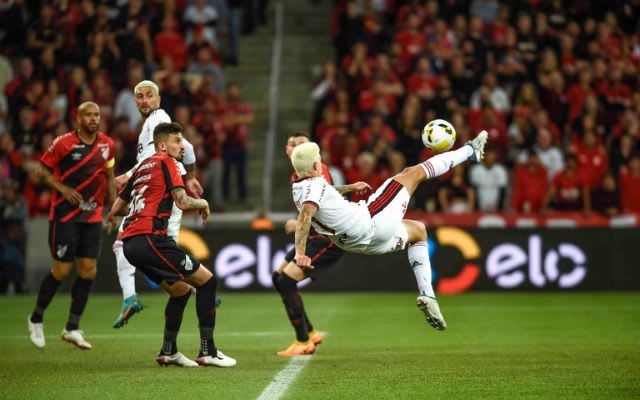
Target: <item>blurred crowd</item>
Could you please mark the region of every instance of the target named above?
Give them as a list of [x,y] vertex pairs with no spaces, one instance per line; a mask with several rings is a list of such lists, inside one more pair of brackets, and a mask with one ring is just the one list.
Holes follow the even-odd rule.
[[134,101],[133,88],[142,79],[153,79],[159,86],[163,109],[185,128],[185,135],[196,147],[201,181],[207,183],[207,194],[218,208],[230,194],[232,171],[236,171],[238,198],[242,201],[247,196],[244,178],[245,150],[253,115],[250,107],[241,100],[241,87],[236,83],[225,81],[224,66],[238,63],[239,35],[252,33],[258,24],[265,24],[267,0],[95,0],[12,0],[0,2],[0,265],[0,293],[4,291],[8,282],[20,282],[24,259],[24,236],[27,216],[48,214],[50,192],[34,173],[38,161],[56,137],[74,129],[76,108],[84,101],[93,101],[100,105],[102,118],[100,130],[115,139],[117,148],[117,174],[134,166],[141,118]]
[[[210,163],[216,164],[215,173],[226,186],[218,190],[228,195],[230,170],[244,168],[237,154],[246,144],[251,111],[241,100],[241,89],[238,84],[225,81],[224,65],[238,63],[238,35],[253,32],[256,24],[265,22],[266,0],[183,0],[129,1],[111,0],[27,1],[15,0],[0,4],[0,159],[0,181],[12,180],[26,197],[29,215],[47,214],[50,193],[33,173],[36,162],[56,137],[73,129],[76,109],[80,103],[90,100],[100,104],[102,117],[100,130],[112,136],[117,142],[118,172],[127,171],[134,163],[141,116],[135,105],[132,88],[139,81],[150,78],[160,85],[162,100],[161,107],[185,127],[185,135],[196,145],[199,165],[205,180]],[[244,182],[238,178],[239,197],[245,197]]]
[[486,160],[481,164],[459,166],[445,177],[421,186],[412,205],[414,209],[462,213],[476,211],[511,211],[525,213],[565,210],[602,213],[607,216],[640,210],[640,0],[589,1],[585,0],[531,0],[509,1],[485,0],[337,0],[333,12],[332,32],[336,54],[335,61],[327,61],[311,92],[316,104],[311,131],[336,176],[349,182],[364,180],[376,186],[395,173],[430,156],[420,141],[424,123],[439,117],[451,121],[457,132],[456,146],[460,146],[484,128],[491,134]]

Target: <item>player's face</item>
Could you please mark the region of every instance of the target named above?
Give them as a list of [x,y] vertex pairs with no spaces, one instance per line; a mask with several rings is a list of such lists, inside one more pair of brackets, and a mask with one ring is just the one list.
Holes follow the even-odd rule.
[[88,105],[78,111],[77,120],[80,129],[85,132],[92,134],[96,133],[99,127],[100,121],[100,112],[99,108],[94,105]]
[[176,159],[180,161],[184,158],[184,147],[182,143],[183,136],[180,132],[176,134],[169,134],[166,144],[167,155]]
[[159,108],[160,104],[160,96],[154,93],[153,89],[148,87],[143,87],[138,90],[135,94],[135,99],[136,105],[139,111],[143,117],[147,118],[150,114],[152,112]]
[[291,158],[291,155],[295,147],[301,144],[308,142],[307,138],[303,137],[289,137],[285,148],[286,153],[289,158]]

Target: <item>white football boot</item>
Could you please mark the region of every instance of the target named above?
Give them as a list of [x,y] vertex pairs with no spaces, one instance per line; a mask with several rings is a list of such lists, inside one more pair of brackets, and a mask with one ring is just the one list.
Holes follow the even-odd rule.
[[448,327],[440,311],[438,303],[436,299],[425,296],[418,296],[417,299],[417,305],[422,312],[423,312],[428,323],[437,330],[444,330]]
[[189,359],[181,354],[180,352],[176,352],[175,354],[171,355],[164,355],[160,354],[156,357],[156,361],[159,365],[163,366],[174,365],[182,367],[197,367],[200,365],[194,361]]
[[92,345],[84,339],[84,332],[80,330],[74,330],[68,331],[64,328],[60,336],[62,340],[66,342],[74,345],[79,348],[84,350],[88,350],[92,349]]
[[38,348],[45,348],[45,339],[43,329],[43,323],[33,323],[30,319],[30,315],[28,318],[28,329],[30,333],[30,341]]
[[224,354],[219,350],[217,350],[217,354],[215,357],[211,355],[201,356],[196,359],[198,364],[204,366],[229,367],[236,365],[236,360]]
[[483,130],[473,139],[469,141],[465,144],[471,146],[474,152],[470,158],[468,158],[472,161],[481,162],[484,157],[484,148],[488,138],[488,132],[485,130]]

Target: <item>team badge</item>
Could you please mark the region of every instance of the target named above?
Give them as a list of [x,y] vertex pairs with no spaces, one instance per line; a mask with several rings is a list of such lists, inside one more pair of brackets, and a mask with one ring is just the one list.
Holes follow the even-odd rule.
[[57,247],[56,254],[58,257],[59,258],[63,258],[66,253],[67,249],[67,245],[58,245]]

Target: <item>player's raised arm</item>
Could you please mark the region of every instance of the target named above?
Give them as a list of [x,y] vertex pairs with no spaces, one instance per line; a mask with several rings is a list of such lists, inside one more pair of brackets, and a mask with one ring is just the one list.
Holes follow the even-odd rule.
[[311,224],[312,219],[318,211],[318,207],[314,204],[310,202],[307,202],[302,205],[298,218],[295,234],[295,263],[302,268],[306,268],[313,269],[310,258],[306,254],[306,244]]
[[359,181],[354,183],[345,185],[333,186],[341,194],[347,194],[352,192],[356,192],[358,194],[363,194],[368,191],[372,191],[371,186],[365,182]]

